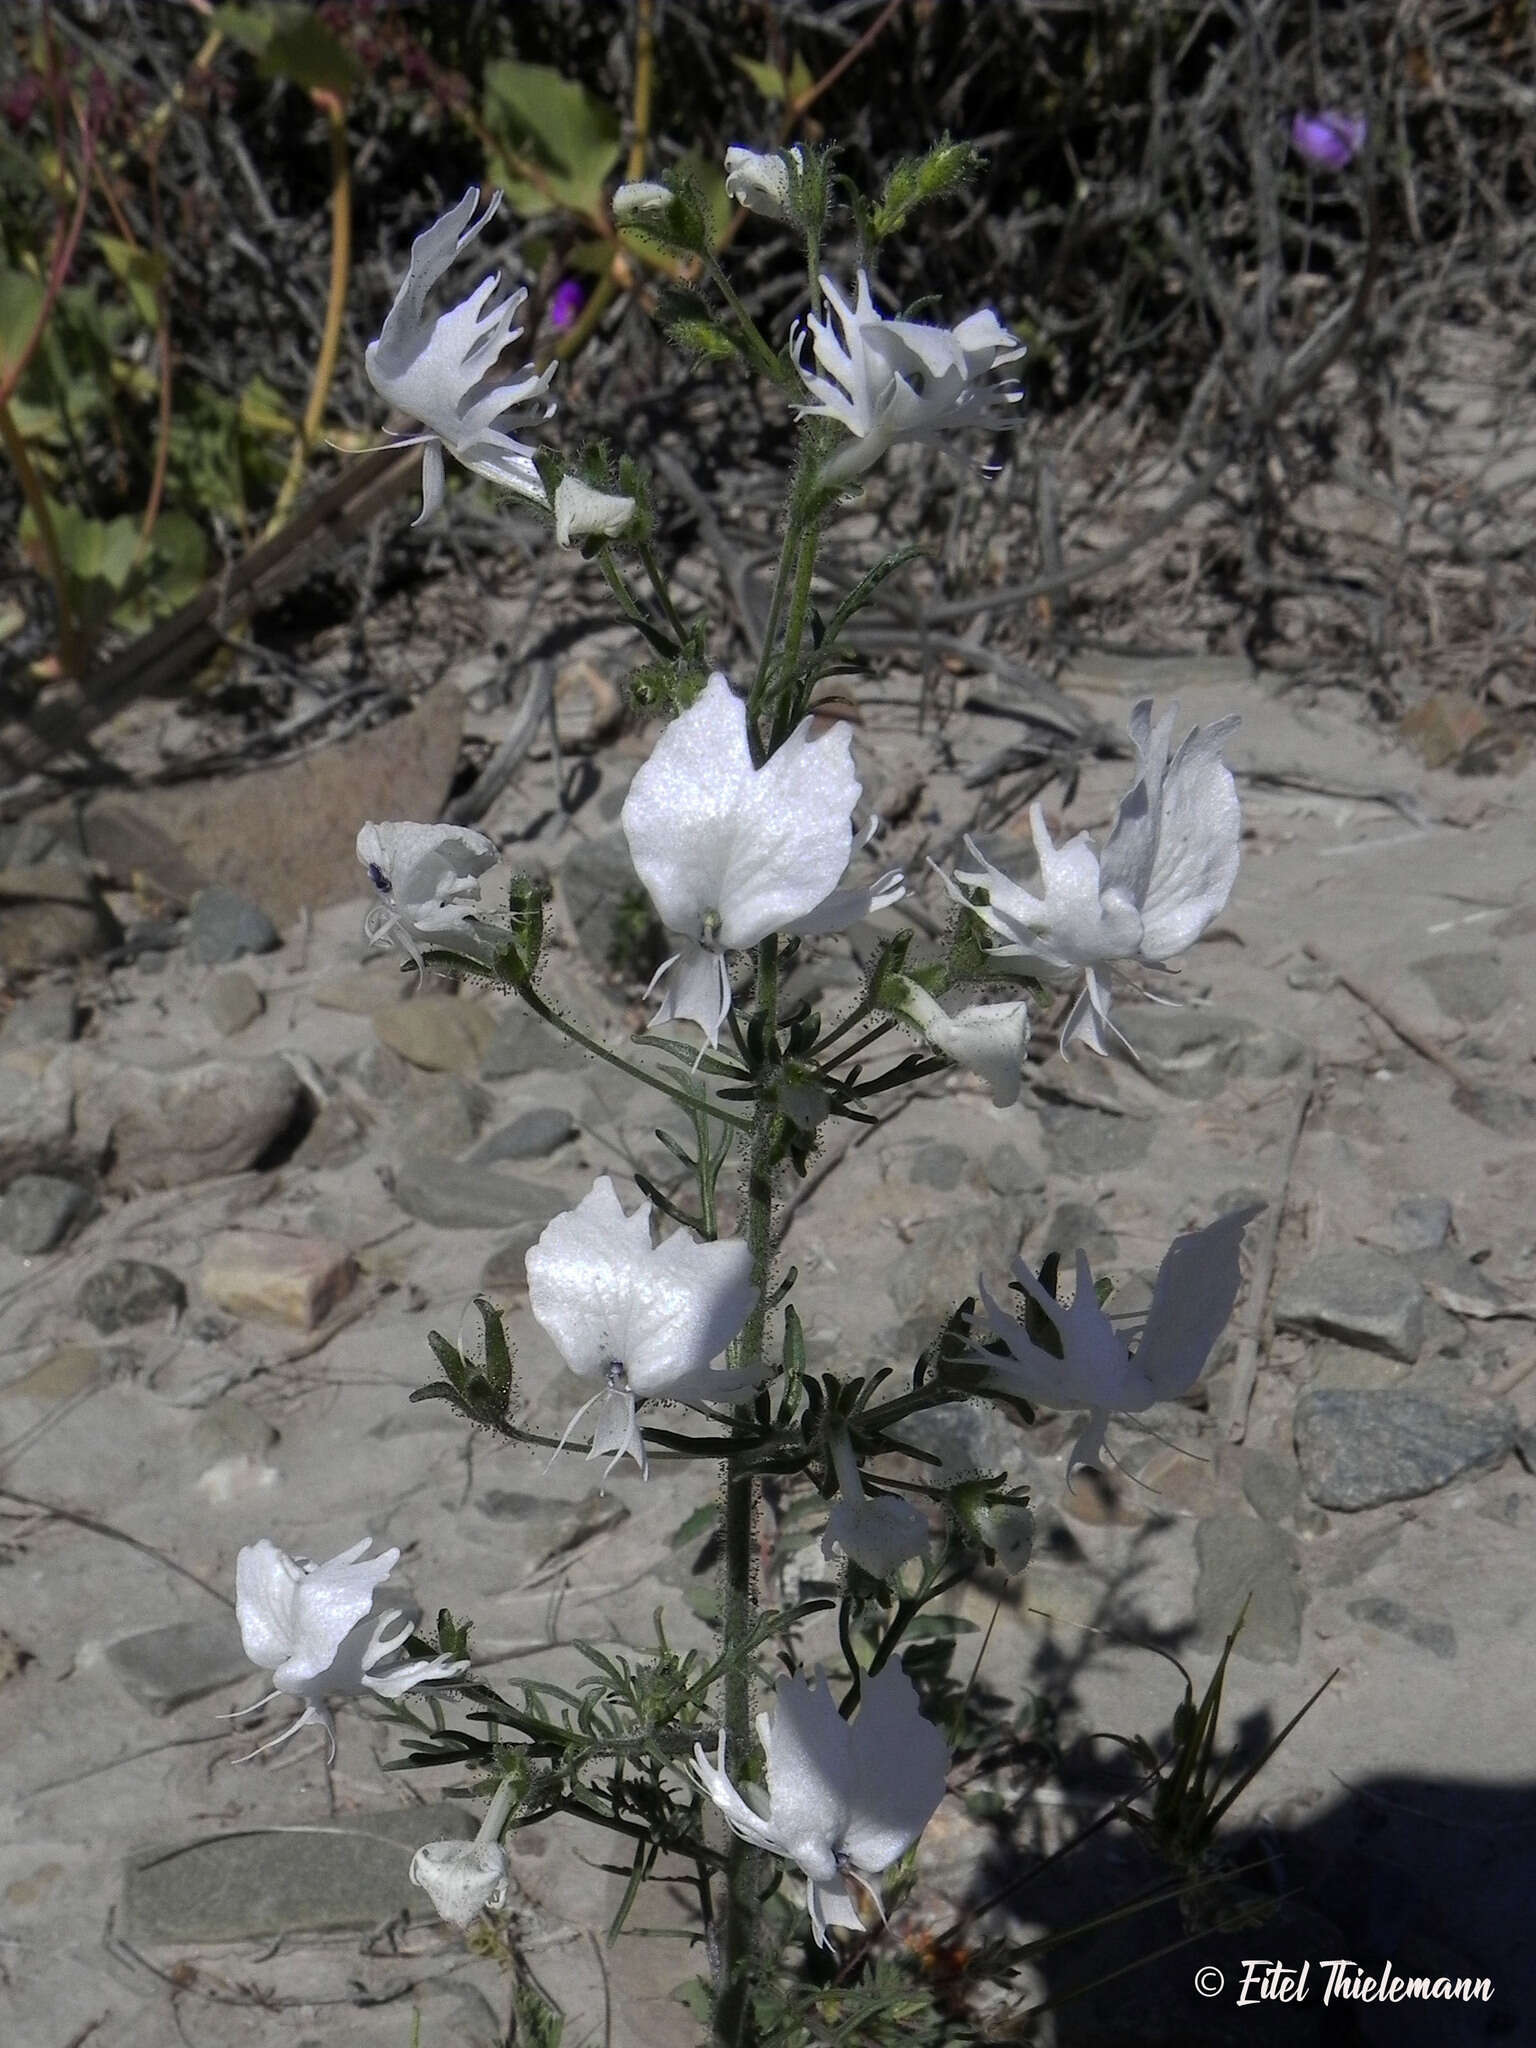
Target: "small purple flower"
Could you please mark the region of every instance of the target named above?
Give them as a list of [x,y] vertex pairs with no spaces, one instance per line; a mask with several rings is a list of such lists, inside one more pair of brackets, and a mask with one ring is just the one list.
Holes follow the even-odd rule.
[[1298,112],[1294,117],[1290,132],[1291,143],[1299,155],[1314,169],[1336,173],[1347,167],[1364,143],[1367,131],[1366,118],[1329,110],[1315,113]]
[[574,323],[581,311],[585,298],[582,286],[573,278],[566,278],[557,287],[549,303],[548,316],[550,325],[556,329],[566,329]]

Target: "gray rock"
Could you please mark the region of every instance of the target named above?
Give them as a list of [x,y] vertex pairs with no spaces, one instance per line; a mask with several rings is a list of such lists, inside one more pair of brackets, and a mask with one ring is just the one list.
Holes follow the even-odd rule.
[[1182,1099],[1208,1099],[1220,1094],[1229,1078],[1272,1079],[1297,1069],[1307,1056],[1304,1042],[1290,1034],[1237,1015],[1206,1008],[1144,1007],[1125,1023],[1126,1034],[1144,1071],[1160,1088]]
[[41,863],[0,867],[0,968],[11,974],[25,974],[101,955],[117,945],[121,931],[89,873],[54,857]]
[[574,1205],[562,1190],[491,1169],[472,1170],[462,1162],[423,1152],[407,1160],[397,1172],[394,1194],[397,1204],[410,1215],[445,1229],[505,1229],[537,1220],[541,1229],[555,1214]]
[[480,1279],[481,1288],[493,1295],[527,1287],[525,1258],[542,1233],[543,1224],[536,1219],[531,1218],[518,1227],[506,1241],[490,1254],[482,1269]]
[[1454,1629],[1447,1623],[1418,1617],[1396,1600],[1380,1596],[1366,1596],[1348,1603],[1348,1614],[1363,1623],[1400,1635],[1439,1658],[1449,1660],[1455,1658],[1457,1645]]
[[1479,1312],[1499,1309],[1506,1303],[1503,1291],[1489,1279],[1483,1267],[1469,1259],[1454,1245],[1442,1244],[1433,1249],[1419,1251],[1409,1255],[1406,1262],[1419,1280],[1436,1288],[1445,1300],[1431,1302],[1431,1308],[1443,1316],[1447,1312],[1477,1317]]
[[129,1695],[152,1713],[164,1715],[189,1702],[237,1682],[252,1681],[260,1677],[245,1654],[238,1626],[233,1616],[172,1624],[130,1636],[109,1644],[104,1657]]
[[479,1070],[481,1078],[488,1081],[513,1078],[537,1071],[577,1072],[586,1069],[589,1057],[557,1030],[525,1011],[509,1008],[498,1013],[495,1031],[482,1057]]
[[1381,1390],[1399,1385],[1411,1377],[1410,1369],[1400,1360],[1330,1339],[1313,1343],[1306,1361],[1306,1383],[1312,1390]]
[[1294,1544],[1273,1524],[1244,1515],[1219,1515],[1202,1520],[1196,1530],[1195,1545],[1198,1573],[1195,1594],[1197,1640],[1205,1650],[1218,1650],[1248,1602],[1233,1654],[1261,1663],[1294,1663],[1299,1655],[1306,1595],[1299,1579]]
[[484,1139],[469,1156],[468,1164],[475,1166],[495,1164],[500,1161],[548,1157],[578,1134],[578,1126],[566,1110],[544,1105],[527,1111]]
[[932,1140],[918,1145],[909,1156],[907,1167],[908,1178],[915,1184],[931,1186],[942,1191],[952,1191],[961,1184],[969,1164],[969,1155],[962,1145]]
[[407,1908],[425,1918],[427,1900],[409,1881],[409,1863],[416,1849],[432,1839],[471,1839],[478,1818],[467,1804],[458,1802],[352,1814],[292,1828],[252,1828],[138,1849],[125,1857],[119,1927],[136,1943],[194,1943],[239,1940],[251,1937],[374,1928]]
[[73,989],[59,987],[39,990],[16,1004],[6,1017],[0,1039],[7,1051],[30,1046],[70,1043],[77,1036],[80,1018],[79,1004]]
[[75,1166],[94,1167],[100,1160],[100,1149],[93,1153],[75,1127],[71,1056],[63,1051],[51,1059],[40,1076],[0,1062],[0,1185],[7,1184],[21,1173],[54,1171]]
[[1393,1207],[1391,1221],[1401,1250],[1408,1253],[1438,1250],[1448,1239],[1452,1225],[1452,1205],[1446,1197],[1427,1194],[1415,1194],[1402,1197]]
[[0,1240],[19,1255],[39,1255],[53,1250],[95,1213],[98,1204],[90,1191],[75,1182],[55,1176],[27,1174],[13,1180],[0,1201]]
[[1069,1277],[1074,1273],[1076,1253],[1080,1250],[1086,1252],[1097,1277],[1101,1267],[1119,1254],[1118,1238],[1102,1222],[1102,1212],[1089,1203],[1066,1202],[1058,1205],[1044,1231],[1042,1250],[1059,1252],[1063,1274]]
[[975,1293],[979,1272],[989,1275],[989,1284],[1000,1285],[1017,1250],[1020,1236],[1017,1218],[991,1202],[951,1210],[913,1225],[906,1249],[895,1256],[890,1283],[891,1299],[899,1315],[933,1323],[922,1341],[927,1342],[961,1297]]
[[191,958],[201,964],[225,964],[247,955],[262,954],[276,949],[281,940],[267,913],[232,888],[216,883],[197,892],[192,901],[187,926],[187,949]]
[[1310,1391],[1296,1404],[1295,1439],[1306,1492],[1321,1507],[1355,1510],[1430,1493],[1468,1471],[1495,1464],[1515,1443],[1519,1422],[1507,1404],[1474,1409],[1407,1391]]
[[1262,1453],[1251,1453],[1245,1460],[1242,1471],[1242,1486],[1245,1497],[1264,1521],[1277,1522],[1289,1518],[1301,1502],[1302,1484],[1300,1471],[1294,1462]]
[[1044,1214],[1045,1182],[1037,1164],[1032,1164],[1014,1144],[1005,1141],[995,1145],[984,1162],[983,1172],[988,1187],[997,1195],[1007,1197],[1031,1197],[1035,1219]]
[[940,1465],[922,1467],[924,1476],[935,1483],[949,1484],[982,1472],[1005,1473],[1017,1484],[1027,1483],[1032,1468],[1020,1425],[992,1402],[977,1400],[948,1403],[912,1415],[893,1432],[903,1441],[938,1456]]
[[265,1004],[263,994],[249,975],[238,969],[231,969],[210,978],[202,996],[202,1008],[216,1030],[225,1037],[236,1035],[262,1014]]
[[76,1135],[100,1155],[110,1153],[109,1179],[130,1189],[163,1189],[240,1171],[252,1166],[292,1128],[309,1099],[294,1069],[280,1057],[252,1060],[214,1057],[164,1072],[76,1052]]
[[1438,1007],[1448,1017],[1467,1023],[1482,1023],[1492,1016],[1508,996],[1508,986],[1499,955],[1491,950],[1433,955],[1415,962],[1412,969],[1428,987]]
[[489,1091],[454,1074],[412,1072],[394,1122],[394,1141],[401,1154],[424,1150],[442,1155],[461,1153],[474,1143],[496,1105]]
[[1275,1304],[1275,1328],[1340,1337],[1349,1343],[1412,1363],[1424,1342],[1424,1292],[1412,1271],[1391,1254],[1364,1247],[1325,1253],[1309,1262],[1282,1290]]
[[1055,1172],[1087,1177],[1136,1166],[1148,1155],[1157,1124],[1150,1118],[1114,1115],[1078,1106],[1042,1103],[1039,1115],[1049,1162]]
[[645,982],[666,956],[665,937],[648,896],[635,871],[624,834],[621,830],[574,845],[559,873],[559,890],[567,919],[586,958],[601,975]]
[[1451,1105],[1461,1113],[1503,1137],[1516,1140],[1536,1133],[1536,1100],[1516,1089],[1492,1083],[1472,1085],[1457,1084],[1452,1090]]
[[212,1460],[239,1455],[259,1459],[279,1441],[279,1430],[256,1410],[232,1395],[224,1395],[216,1398],[198,1413],[189,1433],[189,1443],[198,1454]]
[[364,1151],[367,1141],[367,1125],[355,1106],[338,1097],[322,1105],[293,1155],[293,1165],[313,1171],[334,1170],[349,1164]]
[[76,1310],[103,1335],[147,1323],[186,1308],[186,1288],[176,1274],[159,1265],[130,1259],[116,1259],[96,1269],[83,1280],[76,1297]]

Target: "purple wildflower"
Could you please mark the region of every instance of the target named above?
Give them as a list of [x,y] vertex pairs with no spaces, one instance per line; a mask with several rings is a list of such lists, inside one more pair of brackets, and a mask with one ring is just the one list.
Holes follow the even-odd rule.
[[566,329],[574,323],[581,311],[585,298],[582,286],[573,278],[566,278],[557,287],[549,303],[548,316],[550,325],[557,329]]
[[1366,118],[1328,110],[1315,113],[1296,112],[1290,131],[1291,144],[1308,165],[1317,170],[1337,172],[1347,167],[1364,143],[1367,131]]

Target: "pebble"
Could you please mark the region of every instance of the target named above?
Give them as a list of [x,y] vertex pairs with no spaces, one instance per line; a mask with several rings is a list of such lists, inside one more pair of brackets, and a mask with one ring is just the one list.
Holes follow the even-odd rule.
[[899,1315],[924,1324],[919,1344],[927,1343],[963,1296],[975,1294],[979,1271],[994,1289],[1006,1283],[1007,1270],[1018,1249],[1020,1231],[1017,1217],[988,1203],[968,1205],[922,1221],[911,1227],[905,1249],[894,1249],[890,1296]]
[[243,1648],[240,1631],[233,1616],[177,1623],[128,1636],[106,1647],[105,1660],[127,1692],[152,1713],[163,1715],[226,1686],[258,1678]]
[[1276,1079],[1300,1067],[1307,1054],[1303,1040],[1248,1018],[1208,1008],[1145,1007],[1140,1008],[1124,1027],[1142,1069],[1153,1082],[1175,1097],[1191,1100],[1210,1099],[1221,1093],[1229,1078]]
[[1044,1233],[1043,1249],[1058,1251],[1061,1262],[1061,1290],[1064,1294],[1074,1284],[1076,1254],[1080,1250],[1085,1252],[1095,1273],[1119,1255],[1119,1240],[1104,1224],[1101,1210],[1089,1203],[1067,1202],[1059,1204],[1053,1213]]
[[566,1110],[542,1105],[526,1111],[484,1139],[470,1155],[466,1163],[472,1166],[492,1165],[500,1161],[547,1157],[578,1135],[578,1125]]
[[493,1295],[527,1288],[526,1256],[541,1235],[544,1224],[535,1218],[531,1218],[516,1229],[506,1241],[490,1254],[481,1271],[480,1286]]
[[983,1173],[988,1187],[997,1195],[1008,1197],[1030,1197],[1036,1220],[1044,1213],[1045,1184],[1037,1165],[1030,1162],[1015,1144],[1004,1141],[993,1147],[983,1164]]
[[1455,1631],[1449,1623],[1417,1617],[1397,1600],[1380,1596],[1369,1596],[1348,1602],[1347,1611],[1352,1617],[1363,1623],[1404,1637],[1418,1647],[1441,1659],[1448,1660],[1455,1658],[1457,1645]]
[[0,1241],[23,1256],[45,1254],[58,1246],[96,1212],[97,1202],[89,1190],[75,1182],[51,1175],[24,1174],[13,1180],[0,1201]]
[[296,1829],[252,1827],[138,1849],[125,1858],[119,1928],[134,1943],[197,1943],[375,1928],[396,1918],[404,1908],[424,1917],[426,1898],[409,1881],[409,1864],[415,1850],[430,1839],[472,1839],[479,1818],[465,1801],[347,1813]]
[[116,921],[104,903],[89,872],[63,861],[52,860],[30,865],[11,864],[0,869],[0,968],[18,976],[99,956],[113,948],[122,936]]
[[298,1168],[316,1171],[333,1170],[346,1166],[362,1154],[367,1145],[367,1127],[361,1115],[349,1102],[334,1098],[322,1105],[293,1155],[293,1164]]
[[1400,1250],[1407,1253],[1437,1250],[1446,1243],[1452,1228],[1452,1204],[1446,1197],[1429,1194],[1414,1194],[1400,1198],[1393,1207],[1391,1220]]
[[1317,1256],[1283,1287],[1274,1306],[1275,1328],[1336,1336],[1354,1345],[1411,1363],[1418,1355],[1424,1336],[1425,1315],[1423,1291],[1413,1272],[1392,1254],[1368,1248],[1350,1248]]
[[1326,1391],[1306,1392],[1297,1405],[1294,1424],[1296,1448],[1307,1493],[1320,1507],[1355,1510],[1431,1493],[1468,1471],[1495,1464],[1515,1443],[1519,1423],[1508,1405],[1472,1408],[1405,1391]]
[[265,911],[235,890],[219,883],[198,891],[193,898],[187,923],[186,944],[189,956],[201,965],[226,964],[246,955],[262,954],[276,949],[280,943],[278,932]]
[[1455,1109],[1503,1138],[1518,1142],[1536,1134],[1536,1099],[1514,1088],[1492,1083],[1470,1085],[1458,1083],[1452,1091],[1451,1100]]
[[1055,1172],[1086,1177],[1133,1167],[1147,1156],[1157,1127],[1152,1118],[1110,1114],[1078,1106],[1042,1103],[1040,1121],[1049,1163]]
[[70,1043],[78,1036],[80,1009],[74,991],[66,987],[40,989],[14,1005],[0,1030],[0,1049],[8,1052],[19,1048]]
[[[60,1053],[47,1060],[40,1072],[0,1058],[0,1184],[7,1184],[23,1173],[48,1172],[73,1164],[95,1165],[101,1154],[92,1155],[74,1127],[74,1093],[68,1053]],[[34,1059],[44,1057],[42,1049],[34,1049],[23,1057]]]
[[497,1015],[494,1032],[485,1049],[479,1069],[481,1078],[488,1081],[515,1078],[537,1071],[576,1072],[586,1070],[590,1057],[552,1026],[516,1008],[508,1006]]
[[110,1180],[129,1189],[167,1189],[253,1167],[294,1125],[310,1100],[294,1069],[280,1057],[251,1060],[212,1058],[164,1071],[77,1053],[76,1134],[99,1157],[111,1154]]
[[382,961],[377,965],[330,976],[316,983],[310,992],[310,1000],[318,1007],[355,1015],[372,1015],[381,1010],[400,1005],[411,985],[391,963]]
[[1195,1549],[1198,1570],[1195,1601],[1198,1642],[1206,1651],[1218,1650],[1248,1602],[1233,1654],[1261,1663],[1294,1663],[1299,1656],[1306,1595],[1297,1571],[1297,1554],[1292,1540],[1272,1523],[1242,1514],[1223,1514],[1203,1519],[1196,1528]]
[[203,991],[202,1006],[205,1014],[221,1036],[235,1036],[263,1013],[265,998],[250,976],[239,969],[230,969],[211,978]]
[[1413,972],[1424,982],[1443,1014],[1459,1022],[1480,1023],[1487,1021],[1508,997],[1508,985],[1499,955],[1491,950],[1433,955],[1413,963]]
[[1241,1478],[1243,1493],[1256,1512],[1266,1521],[1280,1521],[1289,1517],[1301,1503],[1302,1487],[1300,1471],[1294,1462],[1264,1453],[1252,1452],[1244,1460]]
[[162,1319],[186,1307],[186,1288],[178,1276],[161,1265],[130,1259],[118,1259],[99,1267],[84,1279],[76,1296],[76,1309],[101,1335],[110,1333]]
[[920,1144],[910,1153],[907,1169],[908,1178],[915,1184],[930,1186],[949,1193],[961,1184],[970,1163],[970,1156],[965,1147],[953,1143],[934,1141]]
[[473,1144],[496,1104],[489,1091],[454,1074],[410,1071],[403,1101],[397,1109],[393,1121],[394,1146],[400,1156],[422,1150],[440,1155],[460,1153]]
[[476,1074],[495,1031],[495,1013],[485,1004],[443,995],[428,995],[373,1012],[373,1029],[380,1042],[419,1069],[470,1076]]
[[462,1162],[423,1152],[408,1159],[397,1171],[394,1193],[395,1202],[411,1216],[445,1229],[503,1229],[537,1220],[540,1228],[559,1212],[574,1205],[562,1190],[491,1169],[470,1170]]
[[210,1458],[244,1455],[259,1459],[279,1441],[279,1430],[262,1415],[232,1394],[217,1397],[198,1413],[189,1432],[189,1443],[196,1452]]
[[214,1237],[205,1250],[199,1280],[207,1300],[235,1316],[281,1322],[305,1330],[317,1328],[351,1290],[358,1271],[349,1249],[324,1238],[290,1236],[274,1232],[235,1229]]

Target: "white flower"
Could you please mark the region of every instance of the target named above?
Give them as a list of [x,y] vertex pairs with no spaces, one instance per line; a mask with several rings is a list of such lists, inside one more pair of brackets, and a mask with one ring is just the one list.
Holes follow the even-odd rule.
[[1031,827],[1040,867],[1043,896],[1034,897],[985,860],[971,839],[966,842],[978,868],[941,878],[956,901],[970,903],[965,889],[986,888],[990,902],[970,907],[1005,942],[992,948],[1000,956],[1030,958],[1061,974],[1085,973],[1085,984],[1060,1035],[1063,1053],[1080,1037],[1094,1052],[1105,1053],[1111,989],[1101,971],[1121,960],[1155,967],[1187,949],[1226,905],[1239,862],[1240,810],[1233,775],[1220,758],[1221,746],[1240,721],[1234,716],[1191,729],[1170,762],[1169,749],[1177,704],[1153,728],[1150,700],[1141,700],[1132,711],[1129,728],[1138,756],[1138,776],[1124,798],[1102,855],[1084,833],[1059,848],[1053,845],[1039,804],[1030,806]]
[[1025,1002],[971,1005],[950,1016],[921,985],[904,976],[892,979],[893,1007],[940,1053],[980,1076],[991,1088],[994,1107],[1009,1107],[1018,1100],[1030,1030],[1028,1006]]
[[635,1417],[638,1402],[652,1396],[694,1405],[732,1397],[756,1383],[756,1374],[711,1370],[711,1363],[741,1331],[757,1300],[749,1249],[740,1239],[704,1242],[680,1228],[658,1247],[651,1243],[652,1205],[647,1201],[626,1215],[610,1178],[602,1176],[575,1209],[553,1218],[525,1258],[530,1308],[574,1374],[601,1382],[600,1391],[576,1411],[558,1449],[593,1406],[598,1409],[589,1457],[609,1456],[608,1472],[627,1453],[647,1476],[647,1449]]
[[[826,276],[820,282],[834,317],[823,321],[813,315],[797,328],[792,347],[804,384],[817,403],[799,408],[801,415],[824,416],[840,422],[854,438],[823,468],[823,481],[840,485],[865,471],[896,443],[926,441],[967,428],[996,430],[1017,424],[1009,409],[1023,396],[1017,381],[985,382],[990,372],[1020,359],[1026,351],[989,308],[974,313],[951,329],[880,316],[874,305],[866,272],[859,272],[855,304],[850,308]],[[805,367],[807,341],[818,373]]]
[[632,497],[602,492],[569,474],[556,487],[554,506],[557,544],[562,547],[589,536],[611,538],[623,533],[634,517],[636,502]]
[[427,1891],[440,1918],[464,1928],[482,1911],[505,1904],[509,1880],[508,1857],[498,1838],[511,1807],[511,1786],[505,1781],[500,1785],[473,1841],[445,1840],[424,1844],[414,1854],[409,1871],[411,1881]]
[[408,270],[377,338],[365,351],[365,365],[370,380],[383,399],[422,423],[427,431],[399,445],[423,445],[423,504],[417,525],[439,507],[444,494],[444,448],[468,469],[542,506],[548,502],[529,447],[507,430],[509,425],[547,419],[556,408],[547,391],[557,365],[538,373],[528,364],[511,380],[497,381],[497,366],[505,348],[523,333],[515,318],[527,295],[521,288],[498,300],[500,273],[489,274],[466,300],[435,319],[426,312],[426,297],[460,252],[480,233],[497,209],[501,194],[495,194],[479,220],[473,219],[480,191],[472,186],[457,204],[414,239]]
[[643,225],[647,220],[667,213],[672,205],[674,195],[666,185],[655,181],[634,181],[623,184],[616,189],[611,202],[611,209],[615,222],[621,226]]
[[894,1662],[864,1681],[860,1705],[852,1722],[841,1719],[824,1677],[783,1676],[777,1681],[775,1713],[759,1715],[756,1723],[767,1765],[767,1813],[760,1813],[744,1799],[726,1774],[726,1737],[722,1731],[714,1763],[700,1744],[694,1749],[697,1778],[732,1828],[754,1846],[791,1859],[806,1876],[808,1908],[816,1941],[830,1949],[827,1926],[859,1929],[863,1924],[850,1886],[857,1886],[884,1914],[876,1879],[913,1846],[944,1795],[948,1756],[942,1735],[920,1712],[912,1682]]
[[803,152],[797,145],[786,152],[758,153],[741,146],[732,146],[725,152],[726,190],[731,199],[748,210],[780,223],[793,224],[795,219],[791,193],[791,174],[786,154],[802,169],[804,164]]
[[263,1750],[285,1741],[309,1724],[323,1727],[334,1758],[334,1727],[326,1696],[367,1690],[394,1699],[419,1684],[462,1676],[468,1663],[443,1656],[388,1663],[412,1632],[413,1623],[398,1608],[372,1618],[376,1591],[398,1563],[399,1549],[391,1547],[372,1560],[365,1557],[373,1539],[366,1537],[323,1563],[289,1556],[266,1538],[239,1550],[236,1568],[236,1612],[246,1656],[273,1676],[274,1689],[241,1716],[283,1693],[305,1701],[304,1713]]
[[867,1495],[847,1430],[838,1424],[830,1437],[830,1452],[842,1498],[834,1505],[821,1540],[822,1555],[830,1560],[835,1546],[873,1578],[887,1579],[903,1562],[926,1553],[930,1534],[926,1517],[915,1503],[887,1494]]
[[379,897],[365,921],[364,932],[370,944],[398,943],[424,974],[422,950],[438,933],[471,938],[479,905],[479,877],[499,860],[498,848],[485,835],[466,827],[442,824],[368,822],[359,830],[355,852]]
[[634,778],[620,815],[634,865],[665,926],[683,942],[657,972],[647,992],[664,988],[656,1023],[679,1017],[699,1023],[713,1047],[732,1001],[725,952],[752,947],[772,932],[808,934],[838,930],[899,899],[905,891],[899,871],[883,875],[869,888],[838,888],[853,848],[851,814],[861,794],[846,723],[814,738],[808,716],[761,768],[754,767],[748,744],[746,706],[717,671],[695,704],[669,725]]
[[1018,1282],[1059,1333],[1063,1355],[1058,1359],[1032,1342],[1021,1323],[997,1304],[982,1281],[980,1291],[989,1331],[1007,1345],[1006,1359],[977,1348],[972,1358],[989,1369],[988,1389],[1056,1408],[1087,1407],[1088,1421],[1071,1449],[1068,1475],[1080,1465],[1102,1466],[1105,1433],[1111,1412],[1134,1413],[1185,1393],[1198,1379],[1236,1300],[1241,1280],[1239,1253],[1244,1228],[1262,1209],[1263,1204],[1232,1210],[1201,1230],[1176,1238],[1162,1262],[1134,1353],[1098,1303],[1086,1254],[1077,1253],[1075,1298],[1066,1307],[1053,1300],[1021,1259],[1012,1268]]

